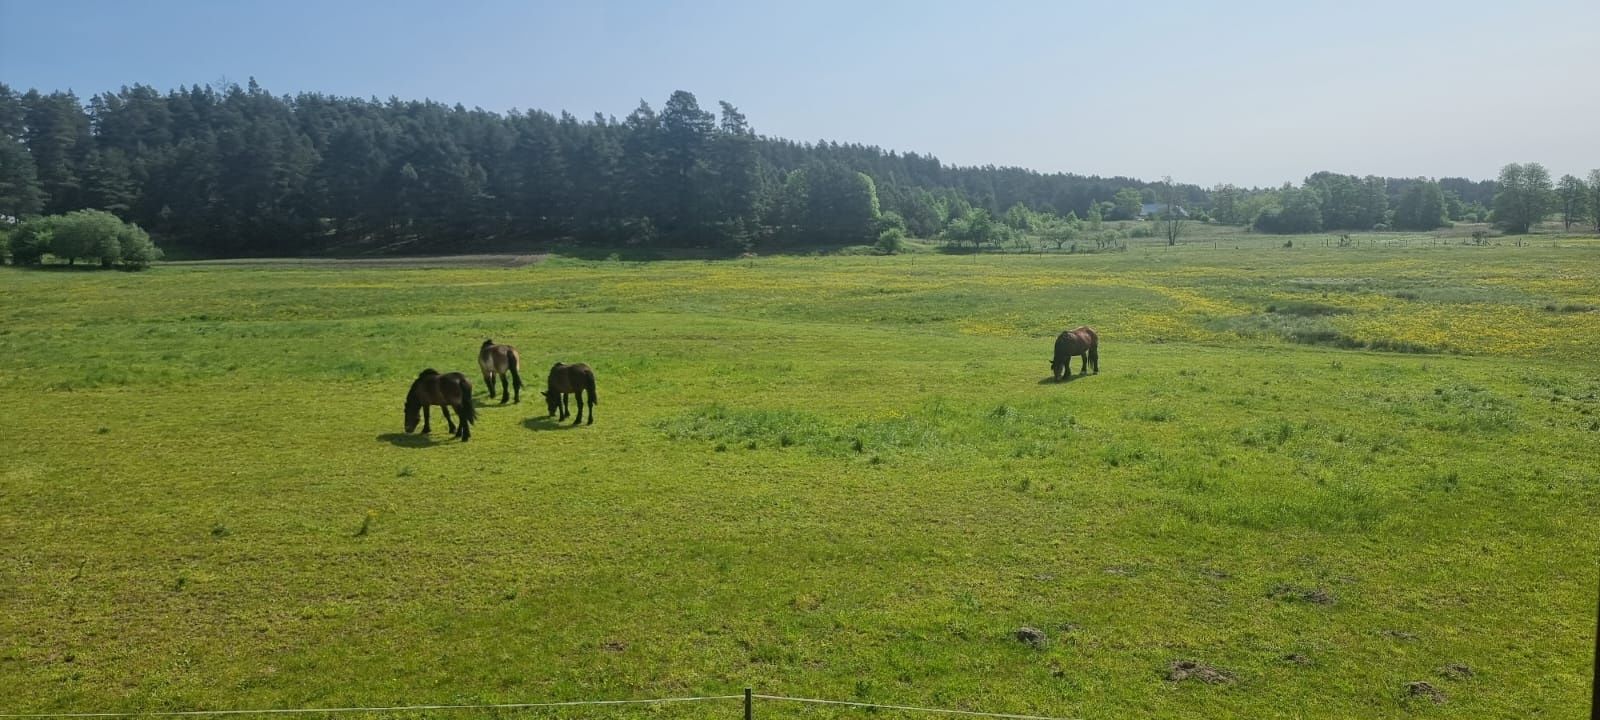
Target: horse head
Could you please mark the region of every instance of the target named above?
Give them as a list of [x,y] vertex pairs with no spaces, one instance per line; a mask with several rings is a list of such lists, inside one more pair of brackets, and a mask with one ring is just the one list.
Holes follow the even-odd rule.
[[414,394],[409,394],[404,407],[404,428],[406,433],[409,434],[413,432],[420,421],[421,409],[421,403],[416,400]]

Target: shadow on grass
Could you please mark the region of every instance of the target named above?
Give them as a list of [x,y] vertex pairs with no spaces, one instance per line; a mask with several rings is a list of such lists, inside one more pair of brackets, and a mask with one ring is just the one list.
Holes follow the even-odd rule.
[[526,419],[522,422],[523,427],[528,430],[536,432],[570,430],[576,427],[569,422],[564,422],[552,417],[544,416],[539,416]]
[[1037,384],[1042,385],[1048,385],[1063,384],[1076,381],[1087,376],[1081,373],[1077,373],[1059,380],[1059,381],[1052,377],[1045,377],[1039,380]]
[[32,264],[14,264],[7,266],[22,270],[41,272],[56,272],[67,273],[119,271],[126,272],[136,272],[145,268],[126,267],[121,265],[105,266],[90,263],[69,265],[57,262],[47,262]]
[[390,433],[379,434],[375,439],[379,441],[387,442],[398,447],[419,448],[442,444],[443,440],[455,440],[446,429],[440,436],[442,440],[435,440],[433,434],[426,435],[422,434]]

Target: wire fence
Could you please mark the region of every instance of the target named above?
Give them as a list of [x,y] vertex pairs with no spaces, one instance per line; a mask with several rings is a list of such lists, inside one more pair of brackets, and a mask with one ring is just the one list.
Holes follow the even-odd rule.
[[743,720],[752,720],[756,714],[756,701],[810,705],[844,707],[862,710],[884,711],[994,718],[1004,720],[1076,720],[1071,718],[976,711],[796,697],[780,695],[758,694],[747,688],[742,695],[719,695],[642,699],[596,700],[487,704],[447,704],[384,706],[151,711],[34,713],[0,713],[0,720],[66,720],[88,718],[141,718],[264,715],[303,715],[361,713],[378,714],[435,711],[466,711],[550,709],[590,707],[660,705],[742,700]]

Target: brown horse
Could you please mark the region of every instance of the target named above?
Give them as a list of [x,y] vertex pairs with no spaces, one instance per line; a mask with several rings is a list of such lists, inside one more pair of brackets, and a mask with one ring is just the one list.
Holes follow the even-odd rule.
[[[510,390],[515,390],[515,402],[520,403],[520,391],[523,385],[519,373],[520,357],[516,348],[510,345],[496,345],[492,339],[486,339],[481,346],[478,361],[485,380],[490,398],[495,395],[495,381],[498,376],[502,391],[500,403],[505,404],[510,398]],[[509,372],[510,382],[506,377]]]
[[549,415],[559,415],[558,420],[565,420],[569,415],[567,399],[568,393],[577,397],[577,414],[572,424],[576,425],[584,420],[584,394],[586,390],[589,409],[587,425],[593,423],[594,407],[597,403],[595,377],[591,368],[587,364],[579,363],[568,365],[559,362],[552,366],[548,377],[547,390],[543,393],[546,399]]
[[[472,390],[467,376],[455,372],[442,374],[430,368],[422,371],[412,385],[405,400],[405,432],[409,434],[415,430],[419,419],[419,410],[423,424],[422,433],[426,434],[431,432],[430,406],[436,405],[441,406],[445,419],[453,437],[458,437],[464,442],[470,439],[470,426],[477,418],[472,402]],[[452,421],[450,411],[453,406],[456,410],[460,420],[459,427]]]
[[1070,359],[1074,356],[1083,356],[1080,374],[1087,372],[1092,363],[1094,373],[1098,375],[1098,337],[1094,330],[1087,326],[1080,326],[1074,329],[1062,332],[1055,341],[1053,358],[1051,364],[1054,380],[1071,379]]

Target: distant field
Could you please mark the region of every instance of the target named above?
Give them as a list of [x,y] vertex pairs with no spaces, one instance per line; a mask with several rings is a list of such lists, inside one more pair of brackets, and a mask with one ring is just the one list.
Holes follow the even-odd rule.
[[431,256],[397,257],[318,258],[260,258],[175,261],[166,263],[166,267],[234,267],[279,268],[301,267],[308,268],[397,268],[414,269],[488,267],[520,267],[544,260],[544,254],[470,254]]
[[[1382,236],[1349,248],[1248,235],[1109,254],[771,258],[643,263],[555,258],[508,267],[165,265],[142,274],[0,270],[0,432],[0,713],[539,701],[757,692],[1070,717],[1576,717],[1587,704],[1600,550],[1600,241],[1542,236],[1532,247],[1475,247]],[[475,349],[486,336],[521,347],[530,386],[521,406],[486,405],[471,443],[401,435],[401,396],[422,367],[475,373]],[[593,364],[600,380],[596,425],[573,429],[550,424],[538,399],[544,369],[557,360]],[[1047,382],[1054,333],[1084,322],[1102,333],[1102,373],[1060,384]],[[733,705],[498,713],[558,717],[733,717]],[[760,717],[858,717],[862,711],[761,705]],[[1168,680],[1176,661],[1210,665],[1231,683]],[[1445,702],[1406,694],[1412,681],[1430,682]],[[1041,648],[1016,641],[1021,625],[1045,631]]]

